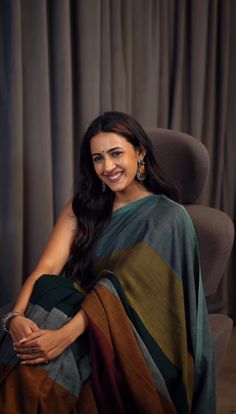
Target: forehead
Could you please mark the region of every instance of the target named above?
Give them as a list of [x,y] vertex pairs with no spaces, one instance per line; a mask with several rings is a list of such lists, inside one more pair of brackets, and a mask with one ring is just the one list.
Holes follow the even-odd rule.
[[96,135],[91,139],[90,144],[90,148],[92,153],[97,153],[106,152],[113,148],[118,147],[125,149],[130,148],[128,149],[133,148],[133,145],[128,142],[125,137],[123,137],[115,133],[105,132],[100,132],[100,133]]

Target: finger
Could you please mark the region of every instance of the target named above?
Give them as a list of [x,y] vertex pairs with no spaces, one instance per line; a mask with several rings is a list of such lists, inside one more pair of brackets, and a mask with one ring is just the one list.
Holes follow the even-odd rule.
[[30,326],[34,331],[39,330],[40,330],[40,329],[36,323],[30,320]]
[[57,357],[53,356],[45,355],[40,354],[32,356],[31,354],[21,354],[17,355],[23,365],[26,364],[32,364],[47,363],[55,359]]
[[[28,348],[14,348],[14,350],[16,353],[17,354],[27,354],[32,355],[32,354]],[[36,356],[36,353],[35,354]]]
[[[34,361],[36,365],[36,363],[42,363],[42,362],[54,360],[59,356],[62,351],[59,351],[56,346],[54,349],[49,352],[45,353],[46,352],[39,352],[36,354],[32,355],[32,353],[25,353],[19,354],[17,355],[20,360],[21,358],[21,361],[26,363]],[[40,361],[40,362],[37,361],[41,360]]]
[[40,337],[41,336],[45,333],[45,330],[41,330],[40,328],[40,330],[36,332],[32,332],[23,338],[21,340],[14,343],[15,346],[20,346],[24,344],[25,347],[25,344],[28,344],[29,347],[29,342]]
[[18,347],[13,347],[13,348],[17,355],[19,354],[28,355],[26,354],[33,356],[38,356],[40,355],[40,351],[38,350],[36,350],[38,349],[34,347],[28,348],[29,347],[25,348],[21,347],[22,348]]
[[16,354],[18,358],[22,361],[35,360],[39,358],[43,358],[43,356],[39,354],[34,355],[27,353],[18,353]]
[[41,331],[40,330],[40,328],[35,324],[30,326],[32,327],[31,328],[33,332]]
[[38,345],[36,341],[38,341],[36,340],[38,339],[34,340],[24,343],[20,343],[18,342],[13,344],[14,351],[15,350],[20,350],[18,351],[22,350],[23,351],[28,350],[30,353],[30,349],[38,349],[38,348],[37,344]]
[[24,365],[33,365],[44,364],[48,364],[49,361],[42,357],[33,359],[31,355],[31,359],[21,361],[21,364]]
[[20,344],[27,343],[42,336],[46,331],[41,329],[37,330],[39,331],[33,332],[32,332],[24,338],[23,338],[18,342],[22,343]]
[[43,360],[49,359],[49,356],[46,354],[41,352],[33,353],[33,354],[28,350],[27,352],[17,353],[17,357],[23,361],[35,360],[41,358],[45,359]]

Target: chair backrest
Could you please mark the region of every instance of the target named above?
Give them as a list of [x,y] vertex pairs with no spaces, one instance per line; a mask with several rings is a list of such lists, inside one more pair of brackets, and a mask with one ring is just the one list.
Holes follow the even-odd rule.
[[234,227],[232,221],[227,214],[219,210],[197,204],[197,200],[201,194],[207,179],[209,168],[209,159],[208,152],[204,145],[194,137],[184,133],[166,129],[156,128],[147,128],[145,129],[153,144],[159,165],[166,176],[175,181],[180,189],[180,194],[182,202],[192,219],[196,232],[198,240],[203,281],[205,289],[206,296],[214,294],[221,278],[231,252],[234,238]]

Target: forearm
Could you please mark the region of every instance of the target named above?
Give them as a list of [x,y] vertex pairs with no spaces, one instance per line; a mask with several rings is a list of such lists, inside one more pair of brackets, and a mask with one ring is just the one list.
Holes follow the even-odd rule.
[[81,309],[68,323],[61,328],[61,329],[67,338],[69,344],[73,343],[79,336],[83,334],[88,327],[88,319],[84,311]]

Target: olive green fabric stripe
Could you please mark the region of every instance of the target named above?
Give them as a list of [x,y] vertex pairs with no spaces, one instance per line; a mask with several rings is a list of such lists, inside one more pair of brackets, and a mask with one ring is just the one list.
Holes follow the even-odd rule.
[[[109,289],[109,284],[105,282],[105,280],[109,279],[118,295],[129,319],[147,348],[152,358],[165,380],[171,398],[178,412],[182,414],[189,413],[189,403],[187,395],[188,394],[192,393],[193,386],[191,384],[191,390],[186,390],[186,387],[182,379],[182,371],[170,361],[159,345],[148,331],[135,310],[130,306],[120,282],[112,272],[103,272],[100,284],[104,282],[106,287]],[[192,375],[194,375],[193,370],[192,371]],[[114,294],[113,290],[110,291]],[[107,278],[103,279],[103,277]]]
[[[113,272],[118,278],[125,292],[130,305],[140,316],[148,330],[155,340],[157,340],[164,352],[173,363],[178,366],[182,366],[182,361],[177,359],[173,351],[173,340],[176,340],[176,345],[180,346],[180,355],[181,353],[181,343],[187,343],[186,333],[184,302],[182,284],[175,274],[155,251],[152,247],[140,241],[136,246],[119,251],[114,252],[109,258],[109,262],[105,265],[107,269]],[[169,323],[175,327],[175,331],[174,336]],[[104,268],[103,260],[99,267]],[[163,295],[163,292],[169,292],[169,295]]]
[[[141,242],[131,248],[125,249],[123,251],[113,252],[105,266],[117,276],[125,292],[129,304],[139,316],[149,333],[159,345],[162,350],[172,364],[178,367],[182,367],[184,384],[189,384],[188,389],[188,397],[192,395],[193,382],[193,378],[191,374],[193,370],[193,362],[188,350],[188,343],[184,304],[184,300],[182,282],[177,278],[175,274],[162,259],[151,246]],[[101,262],[101,268],[104,268],[104,261]],[[169,293],[163,296],[163,292]]]

